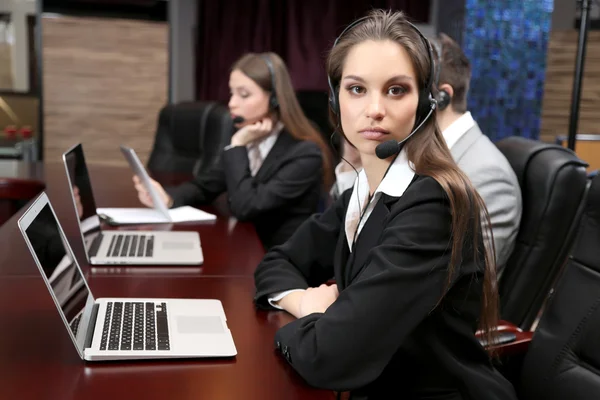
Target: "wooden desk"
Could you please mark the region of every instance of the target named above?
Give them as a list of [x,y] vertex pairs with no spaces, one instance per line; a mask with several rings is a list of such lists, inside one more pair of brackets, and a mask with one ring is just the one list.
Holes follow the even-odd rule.
[[[228,217],[219,217],[215,223],[158,224],[141,226],[124,226],[119,229],[180,230],[189,230],[199,232],[205,260],[203,266],[189,267],[107,267],[99,266],[88,270],[94,274],[123,275],[138,275],[142,273],[155,273],[161,276],[169,275],[178,276],[243,276],[252,277],[256,266],[263,259],[264,251],[252,224],[239,222],[231,229]],[[87,265],[80,234],[63,164],[52,163],[44,165],[47,187],[46,191],[75,254],[82,266]],[[131,173],[129,168],[91,165],[89,168],[97,207],[141,207],[131,180]],[[27,208],[23,207],[0,230],[0,275],[39,275],[34,264],[28,265],[20,262],[21,253],[28,254],[28,250],[18,229],[17,220]]]
[[[0,355],[0,397],[10,399],[148,399],[227,399],[291,399],[335,399],[332,392],[310,388],[275,351],[273,341],[276,330],[293,318],[285,313],[257,311],[253,305],[254,283],[252,276],[254,269],[263,256],[263,250],[252,225],[239,223],[229,231],[227,219],[221,218],[214,224],[186,224],[184,228],[200,232],[206,262],[199,271],[191,273],[173,272],[168,266],[151,272],[134,267],[124,268],[120,271],[95,271],[87,266],[62,165],[50,164],[45,167],[49,197],[74,250],[95,297],[128,297],[215,298],[222,301],[238,352],[236,358],[224,360],[200,360],[139,361],[91,363],[80,359],[17,226],[17,220],[25,209],[20,211],[0,229]],[[138,206],[129,171],[123,168],[90,166],[97,206]],[[183,226],[162,226],[161,229],[183,229]]]
[[29,163],[13,160],[0,160],[0,227],[13,215],[20,209],[22,205],[36,196],[45,188],[42,163]]
[[[0,386],[3,399],[113,399],[171,399],[175,400],[198,399],[274,399],[334,399],[333,392],[311,389],[274,350],[273,338],[278,326],[290,318],[282,313],[256,311],[252,303],[254,288],[253,279],[246,277],[230,278],[93,277],[89,280],[91,289],[96,297],[116,296],[217,298],[222,301],[238,352],[233,360],[199,360],[139,361],[92,363],[81,361],[40,276],[0,278]],[[23,255],[23,263],[32,263]]]

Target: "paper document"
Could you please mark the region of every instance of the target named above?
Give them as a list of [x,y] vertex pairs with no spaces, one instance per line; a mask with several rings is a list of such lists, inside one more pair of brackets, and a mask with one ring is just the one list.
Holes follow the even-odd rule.
[[168,212],[172,222],[176,223],[181,222],[193,222],[212,221],[216,221],[216,216],[212,214],[203,211],[189,206],[183,206],[177,208],[171,209],[170,208]]
[[160,223],[198,222],[207,221],[212,221],[216,220],[216,216],[194,208],[189,206],[184,206],[168,210],[169,217],[154,209],[146,208],[97,208],[98,216],[103,214],[111,219],[114,224],[137,224]]

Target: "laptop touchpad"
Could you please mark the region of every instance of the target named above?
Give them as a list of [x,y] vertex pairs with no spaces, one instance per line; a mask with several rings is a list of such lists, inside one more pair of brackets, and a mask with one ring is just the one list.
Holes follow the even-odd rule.
[[200,317],[202,316],[177,316],[177,329],[179,334],[220,334],[224,332],[222,323],[220,317],[212,316]]
[[194,248],[194,244],[195,243],[182,241],[183,242],[169,241],[164,241],[163,243],[162,241],[162,246],[163,250],[190,250]]

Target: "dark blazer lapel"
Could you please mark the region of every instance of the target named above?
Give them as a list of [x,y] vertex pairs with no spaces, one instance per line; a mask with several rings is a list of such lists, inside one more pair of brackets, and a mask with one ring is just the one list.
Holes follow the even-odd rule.
[[364,268],[367,261],[370,250],[378,244],[389,214],[389,203],[399,199],[395,197],[388,196],[382,193],[382,197],[378,201],[358,237],[353,250],[353,260],[350,267],[348,284],[356,278]]
[[342,230],[339,236],[334,256],[334,273],[336,281],[340,290],[343,290],[347,285],[345,277],[346,266],[350,255],[349,249],[345,232],[345,230]]
[[256,180],[261,181],[265,181],[269,179],[273,173],[277,171],[282,157],[284,157],[287,151],[296,140],[288,133],[284,130],[282,130],[272,148],[263,162],[255,177]]

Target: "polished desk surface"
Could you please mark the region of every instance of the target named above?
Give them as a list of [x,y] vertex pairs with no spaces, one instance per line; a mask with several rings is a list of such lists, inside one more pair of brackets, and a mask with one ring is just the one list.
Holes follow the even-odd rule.
[[[92,363],[80,360],[53,302],[16,225],[20,212],[0,229],[0,357],[0,398],[37,399],[220,399],[334,399],[333,392],[310,388],[274,350],[273,338],[278,327],[292,319],[282,312],[257,311],[252,302],[254,287],[252,273],[262,254],[262,248],[251,225],[237,224],[230,232],[227,228],[227,219],[220,219],[214,225],[186,224],[186,228],[200,232],[206,262],[199,273],[170,273],[167,267],[151,272],[96,273],[86,264],[80,238],[76,230],[73,207],[68,195],[64,171],[49,164],[45,169],[48,187],[47,191],[69,239],[77,250],[77,256],[95,297],[127,297],[216,298],[222,302],[238,352],[234,359],[209,360],[130,361]],[[91,174],[99,206],[137,206],[127,169],[91,166]]]

